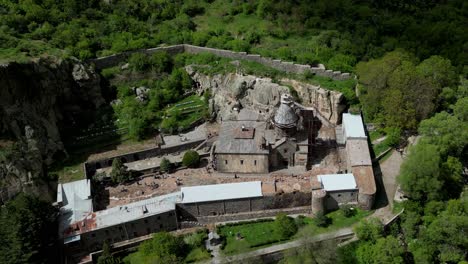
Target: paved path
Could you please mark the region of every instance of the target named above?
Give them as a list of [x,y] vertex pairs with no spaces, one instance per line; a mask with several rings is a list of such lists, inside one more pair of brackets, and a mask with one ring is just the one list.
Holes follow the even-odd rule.
[[375,212],[372,216],[376,217],[382,220],[382,222],[386,222],[391,219],[394,215],[392,212],[393,200],[397,187],[397,176],[399,175],[400,169],[403,159],[399,152],[392,150],[391,155],[379,165],[380,167],[380,171],[376,171],[376,182],[379,188],[379,194],[377,195],[376,206],[377,208]]
[[293,241],[264,248],[249,252],[231,256],[227,256],[214,258],[209,262],[205,262],[208,263],[214,264],[227,263],[242,263],[242,260],[270,254],[276,252],[299,247],[307,243],[311,243],[339,238],[344,237],[350,237],[354,236],[353,229],[350,227],[337,230],[332,232],[321,234],[305,239],[298,239]]

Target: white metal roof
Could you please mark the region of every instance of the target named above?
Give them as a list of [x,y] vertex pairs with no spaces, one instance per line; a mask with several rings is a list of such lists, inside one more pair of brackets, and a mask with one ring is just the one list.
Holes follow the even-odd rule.
[[220,200],[239,199],[243,198],[260,197],[262,196],[261,181],[255,181],[251,182],[244,182],[236,183],[220,184],[199,186],[187,187],[181,187],[182,197],[182,203],[189,203],[204,202]]
[[343,116],[343,127],[345,134],[346,138],[366,138],[366,134],[365,134],[363,121],[360,115],[355,115],[348,113],[344,113]]
[[115,225],[158,214],[175,210],[175,205],[181,198],[180,192],[177,192],[155,197],[116,207],[96,212],[96,227],[97,229],[109,226]]
[[60,233],[62,233],[69,225],[75,222],[83,220],[87,216],[93,211],[92,201],[91,196],[91,181],[87,179],[71,182],[58,185],[57,194],[57,202],[62,203],[62,207],[60,209]]
[[321,183],[324,190],[329,191],[348,190],[357,189],[357,185],[354,177],[353,174],[328,174],[326,175],[318,175],[317,178]]

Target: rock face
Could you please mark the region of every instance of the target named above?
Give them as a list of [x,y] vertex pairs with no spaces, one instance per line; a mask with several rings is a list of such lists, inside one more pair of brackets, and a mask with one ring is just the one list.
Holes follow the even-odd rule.
[[212,76],[206,75],[195,71],[193,67],[187,65],[186,69],[188,73],[199,86],[198,92],[200,95],[203,91],[210,90],[212,95],[209,106],[212,117],[218,121],[235,119],[239,110],[245,108],[251,110],[257,114],[251,119],[268,119],[272,117],[275,109],[280,103],[281,94],[289,94],[289,88],[272,82],[270,78],[260,78],[250,75],[241,75],[233,73],[219,74]]
[[[332,124],[338,124],[341,120],[341,115],[346,108],[344,96],[340,93],[335,91],[331,91],[309,84],[287,79],[281,81],[282,85],[273,82],[268,78],[260,78],[249,75],[241,75],[233,73],[219,74],[211,76],[203,74],[197,71],[191,66],[187,66],[186,69],[188,73],[199,86],[198,94],[206,90],[210,90],[213,97],[210,101],[210,110],[213,117],[218,121],[235,119],[237,115],[237,111],[242,108],[246,108],[255,112],[263,119],[270,119],[279,105],[282,94],[289,94],[290,91],[287,85],[295,89],[298,93],[303,105],[307,107],[314,107],[326,119]],[[259,119],[254,116],[253,119]]]
[[60,128],[74,123],[79,113],[83,111],[95,109],[106,103],[101,93],[100,78],[89,66],[83,64],[76,60],[52,61],[48,59],[40,59],[34,62],[24,63],[12,63],[0,65],[0,139],[5,138],[19,142],[20,148],[16,153],[22,153],[22,159],[18,160],[9,159],[0,164],[0,181],[4,183],[16,178],[23,182],[28,182],[42,174],[43,164],[51,164],[55,157],[66,154],[60,133]]
[[335,91],[327,90],[318,86],[313,85],[288,79],[282,79],[280,83],[293,87],[298,93],[299,97],[302,100],[301,104],[307,107],[313,107],[319,111],[321,115],[331,123],[335,125],[341,123],[341,116],[347,107],[344,96],[339,92]]

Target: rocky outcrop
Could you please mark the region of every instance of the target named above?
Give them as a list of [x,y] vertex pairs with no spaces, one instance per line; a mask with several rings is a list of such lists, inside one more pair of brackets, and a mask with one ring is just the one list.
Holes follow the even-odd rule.
[[5,137],[18,142],[20,147],[15,153],[21,158],[10,158],[0,163],[0,181],[4,184],[12,186],[18,186],[20,182],[30,182],[36,178],[41,177],[44,164],[48,165],[52,163],[54,158],[66,155],[60,132],[61,127],[73,125],[81,112],[93,110],[106,103],[101,93],[100,79],[93,69],[77,60],[70,59],[65,60],[40,59],[26,63],[12,63],[0,65],[0,140]]
[[209,106],[212,117],[219,121],[224,120],[231,120],[236,119],[239,110],[245,108],[251,110],[257,114],[253,119],[267,119],[271,118],[274,112],[275,108],[279,105],[281,94],[285,93],[289,94],[289,88],[272,82],[270,78],[260,78],[250,75],[242,75],[234,73],[218,74],[211,76],[198,72],[191,66],[187,66],[186,69],[188,73],[197,84],[199,88],[197,93],[201,93],[207,90],[211,92],[212,96]]
[[[296,90],[303,106],[308,107],[313,107],[326,119],[332,124],[338,124],[341,120],[341,114],[346,108],[346,103],[344,97],[341,93],[324,89],[318,86],[287,79],[283,79],[280,84],[274,83],[268,78],[261,78],[250,75],[242,75],[234,73],[218,74],[210,76],[202,73],[193,66],[187,66],[186,69],[188,73],[198,85],[198,94],[206,90],[210,90],[212,94],[212,98],[210,101],[210,110],[214,118],[218,121],[235,119],[239,109],[244,108],[250,109],[263,119],[269,120],[280,103],[281,94],[290,94],[289,86]],[[256,116],[252,119],[258,119]]]
[[341,115],[345,110],[347,106],[345,100],[345,98],[342,93],[335,91],[328,90],[314,85],[301,82],[295,80],[287,79],[282,79],[280,83],[290,86],[296,90],[298,94],[298,97],[302,100],[301,104],[307,107],[313,107],[326,119],[332,124],[337,124],[341,123]]
[[80,111],[85,110],[95,109],[105,103],[101,93],[99,76],[89,67],[75,60],[53,61],[41,59],[41,60],[24,64],[12,63],[0,67],[0,135],[9,135],[20,141],[26,140],[27,133],[32,129],[34,133],[33,137],[37,142],[37,147],[48,165],[52,162],[54,153],[64,152],[64,148],[59,131],[59,127],[68,123],[73,123]]

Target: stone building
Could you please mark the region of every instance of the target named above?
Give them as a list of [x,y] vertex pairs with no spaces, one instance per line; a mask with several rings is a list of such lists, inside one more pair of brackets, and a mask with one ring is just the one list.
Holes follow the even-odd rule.
[[307,135],[308,131],[300,130],[298,128],[302,120],[298,114],[296,114],[295,105],[290,95],[284,94],[281,97],[281,103],[274,115],[271,121],[256,121],[246,120],[226,121],[222,122],[218,140],[216,144],[215,155],[216,153],[216,166],[218,171],[228,173],[267,173],[272,169],[294,166],[307,166],[309,149],[309,139]]
[[[337,140],[338,144],[343,145],[346,151],[347,174],[319,175],[311,178],[312,194],[312,211],[315,213],[322,211],[333,210],[344,204],[356,204],[360,207],[366,210],[370,210],[374,203],[376,187],[367,138],[361,116],[345,113],[342,118],[343,122],[341,127],[337,128]],[[336,188],[338,185],[343,187]]]
[[124,206],[115,207],[100,211],[93,212],[91,193],[91,187],[89,179],[72,182],[63,184],[59,184],[58,190],[57,201],[60,207],[59,224],[59,237],[63,243],[64,255],[70,257],[81,254],[84,252],[92,252],[100,249],[105,240],[111,243],[123,241],[157,232],[163,230],[167,231],[174,230],[178,228],[176,213],[176,201],[180,201],[180,193],[174,193],[144,200],[128,204]]
[[262,184],[260,181],[248,182],[221,184],[187,187],[181,187],[182,199],[178,204],[179,220],[194,220],[198,217],[203,216],[212,216],[255,211],[258,209],[258,200],[263,196],[262,191]]

